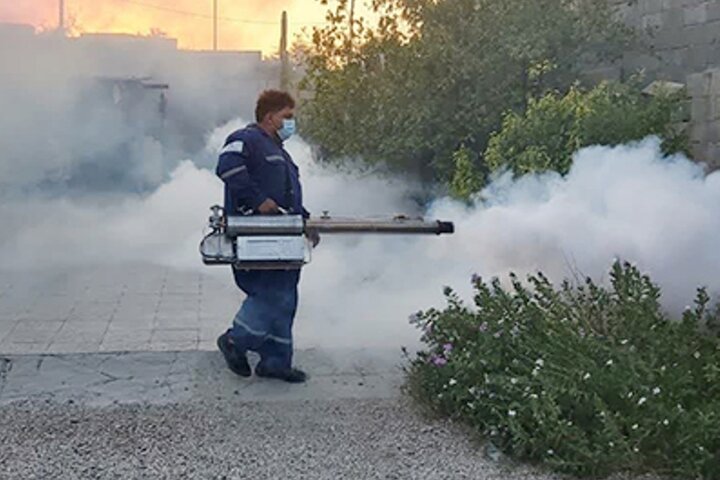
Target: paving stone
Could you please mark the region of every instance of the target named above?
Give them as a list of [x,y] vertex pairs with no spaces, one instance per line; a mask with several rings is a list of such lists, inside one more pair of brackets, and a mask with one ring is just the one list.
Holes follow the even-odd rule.
[[198,350],[199,340],[195,339],[196,340],[178,341],[151,340],[148,349],[154,352],[174,352],[181,351]]
[[150,340],[143,340],[123,338],[119,338],[110,340],[106,339],[99,345],[98,350],[100,352],[125,352],[144,351],[149,350]]
[[4,319],[11,320],[17,319],[18,317],[27,313],[28,305],[26,302],[15,301],[11,296],[5,296],[0,298],[0,320]]
[[151,340],[154,342],[165,342],[169,343],[176,342],[194,342],[199,340],[199,329],[179,329],[181,328],[174,329],[157,329],[153,331]]
[[64,342],[55,340],[46,348],[45,352],[51,352],[54,354],[64,354],[87,353],[94,353],[98,352],[101,343],[99,339],[97,341],[87,338],[83,338],[82,340],[74,342]]
[[14,342],[10,341],[6,338],[0,345],[0,355],[11,355],[34,354],[41,354],[47,352],[49,342]]
[[98,307],[90,308],[84,307],[76,308],[67,318],[68,321],[73,322],[71,321],[94,323],[92,322],[98,323],[109,322],[115,311],[113,306],[106,306],[104,307]]
[[153,311],[132,313],[119,311],[111,317],[111,323],[114,328],[123,329],[123,327],[132,328],[151,328],[155,322],[155,312]]
[[15,327],[17,322],[14,320],[7,321],[0,319],[0,343],[10,334]]
[[149,342],[152,337],[153,330],[150,328],[128,328],[128,325],[111,325],[102,340],[102,344],[111,343],[117,343],[125,340],[129,342]]
[[[254,378],[247,380],[240,379],[227,369],[219,352],[151,352],[34,355],[9,356],[12,368],[0,381],[0,405],[22,400],[42,398],[58,402],[76,401],[96,405],[111,404],[118,400],[124,403],[162,403],[218,395],[234,396],[237,389],[246,400],[259,399],[300,399],[358,397],[394,397],[402,374],[396,366],[399,361],[399,354],[381,350],[359,350],[325,351],[297,351],[297,362],[310,372],[311,380],[305,387]],[[257,362],[257,356],[251,356],[251,362]]]
[[[78,347],[77,352],[89,352],[96,351],[103,340],[105,335],[105,331],[91,330],[90,331],[80,332],[73,334],[59,334],[51,340],[48,348],[48,352],[59,353],[72,353],[72,350],[67,349],[70,345],[74,345]],[[56,349],[57,345],[62,345],[62,349]]]
[[699,5],[686,7],[683,11],[685,25],[698,25],[706,23],[708,20],[708,14],[707,3],[703,3]]
[[63,325],[63,321],[49,320],[36,320],[20,319],[15,327],[5,340],[12,343],[49,343],[54,337]]

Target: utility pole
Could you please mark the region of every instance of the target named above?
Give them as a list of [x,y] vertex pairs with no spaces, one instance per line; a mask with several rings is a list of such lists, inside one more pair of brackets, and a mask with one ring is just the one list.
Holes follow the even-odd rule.
[[213,0],[213,50],[216,51],[218,50],[218,0]]
[[350,2],[349,23],[349,34],[350,48],[352,49],[353,44],[354,40],[354,22],[355,4],[355,0],[351,0]]
[[65,27],[65,0],[59,0],[59,13],[58,30],[62,33],[64,33]]
[[280,53],[281,65],[281,73],[280,84],[281,90],[286,91],[289,89],[290,77],[290,72],[288,50],[288,16],[286,11],[283,11],[282,15],[281,28]]

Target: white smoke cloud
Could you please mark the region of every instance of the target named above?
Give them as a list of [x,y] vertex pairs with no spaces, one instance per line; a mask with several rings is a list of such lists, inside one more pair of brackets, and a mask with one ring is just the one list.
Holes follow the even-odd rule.
[[193,156],[202,148],[204,132],[237,116],[252,113],[256,92],[271,79],[272,69],[251,55],[180,52],[167,40],[124,36],[89,36],[70,40],[53,33],[35,35],[0,25],[0,63],[3,67],[0,85],[0,198],[30,192],[42,195],[65,195],[69,192],[150,191],[159,186],[181,159]]
[[65,198],[46,200],[39,198],[27,198],[20,202],[5,202],[0,207],[0,218],[4,226],[0,239],[0,264],[4,269],[29,270],[36,268],[58,268],[71,269],[91,265],[115,264],[126,262],[143,262],[170,265],[181,268],[198,267],[197,245],[204,221],[208,216],[208,204],[222,195],[222,187],[210,172],[198,169],[189,161],[184,161],[171,173],[170,180],[147,197],[135,195],[75,199]]
[[[664,305],[676,311],[691,301],[697,286],[706,285],[714,292],[720,290],[720,254],[715,241],[720,231],[720,174],[704,175],[701,167],[681,156],[663,158],[657,138],[615,148],[593,147],[580,151],[568,176],[545,174],[514,179],[509,175],[500,176],[484,191],[473,208],[447,199],[437,200],[426,216],[456,222],[457,234],[448,237],[326,236],[314,255],[313,262],[304,269],[296,331],[301,346],[413,345],[419,335],[407,322],[408,313],[442,304],[442,286],[450,285],[469,298],[471,274],[506,277],[510,271],[523,275],[541,270],[556,282],[577,273],[603,281],[615,257],[634,261],[664,288]],[[185,160],[171,175],[169,180],[149,196],[130,195],[90,205],[69,199],[50,202],[38,199],[22,205],[2,204],[0,218],[10,228],[0,238],[0,264],[5,268],[58,267],[71,269],[83,264],[142,262],[182,268],[213,270],[201,264],[197,249],[210,204],[222,202],[222,184],[211,172]],[[338,215],[394,214],[403,211],[412,213],[418,207],[409,200],[414,188],[398,180],[340,172],[313,164],[309,146],[296,138],[287,147],[301,168],[308,208],[316,213],[326,209]],[[245,124],[237,120],[209,134],[207,152],[217,151],[229,132]],[[38,252],[54,252],[37,264]],[[218,275],[230,277],[223,267],[213,267]],[[51,209],[54,215],[42,215]]]
[[[720,290],[720,253],[716,240],[720,234],[720,172],[705,176],[701,167],[682,156],[662,157],[659,139],[651,138],[635,144],[613,148],[591,147],[578,152],[569,175],[545,174],[514,179],[508,173],[494,180],[471,208],[448,199],[437,201],[427,216],[456,222],[457,234],[441,238],[388,238],[364,237],[353,244],[339,243],[332,239],[317,253],[315,263],[306,269],[302,313],[308,320],[307,330],[321,326],[336,342],[351,344],[383,340],[391,344],[412,343],[417,334],[402,322],[410,311],[441,304],[441,285],[452,286],[469,299],[471,274],[507,279],[509,271],[524,275],[542,271],[556,282],[581,275],[605,282],[610,265],[618,258],[636,263],[663,288],[663,304],[674,314],[691,302],[698,286],[708,286],[712,294]],[[367,190],[382,198],[384,189]]]
[[664,159],[658,138],[650,138],[642,142],[613,148],[603,147],[586,148],[576,154],[571,172],[564,178],[554,174],[526,177],[513,181],[508,174],[496,180],[483,194],[485,200],[482,207],[463,217],[456,205],[440,201],[433,214],[459,216],[458,230],[475,241],[462,242],[459,235],[448,243],[451,249],[474,264],[480,275],[504,275],[511,270],[521,274],[541,270],[557,280],[576,272],[598,279],[603,278],[613,260],[619,258],[635,262],[665,289],[664,303],[673,309],[682,308],[690,300],[699,285],[706,285],[713,291],[720,289],[720,280],[715,273],[720,266],[720,251],[715,246],[720,227],[720,173],[705,175],[701,166],[679,155]]

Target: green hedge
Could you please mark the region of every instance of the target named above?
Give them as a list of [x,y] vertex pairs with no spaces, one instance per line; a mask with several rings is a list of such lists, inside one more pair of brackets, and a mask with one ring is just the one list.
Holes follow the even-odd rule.
[[626,84],[604,83],[588,91],[575,87],[565,94],[551,93],[530,101],[527,110],[522,113],[510,112],[504,116],[501,129],[491,137],[484,159],[490,170],[509,168],[518,174],[550,170],[566,174],[572,164],[572,156],[578,150],[589,145],[618,145],[656,135],[663,139],[663,149],[667,154],[688,150],[687,135],[677,124],[684,118],[684,92],[660,92],[652,97],[643,94],[637,80]]
[[583,476],[603,475],[620,470],[661,472],[684,478],[720,478],[720,343],[713,333],[715,315],[708,310],[709,297],[700,289],[694,308],[685,311],[681,320],[671,320],[660,307],[660,289],[631,265],[616,263],[612,268],[610,286],[604,287],[589,281],[578,287],[566,282],[557,289],[541,274],[529,278],[527,285],[511,275],[511,288],[504,288],[497,279],[488,284],[476,277],[474,309],[464,305],[453,291],[447,288],[447,308],[415,314],[411,321],[423,330],[423,340],[427,346],[409,366],[409,390],[415,398],[441,413],[469,424],[507,453],[522,459],[540,462],[556,470]]

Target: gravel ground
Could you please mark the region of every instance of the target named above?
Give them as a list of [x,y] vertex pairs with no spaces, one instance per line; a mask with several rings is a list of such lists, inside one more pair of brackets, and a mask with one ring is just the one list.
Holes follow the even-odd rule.
[[533,472],[528,468],[493,462],[484,457],[482,447],[472,442],[456,428],[443,422],[428,421],[417,414],[406,399],[346,400],[253,403],[240,402],[200,403],[196,402],[161,406],[121,406],[90,408],[74,404],[13,404],[0,408],[0,477],[4,479],[78,479],[97,478],[138,479],[142,478],[241,479],[527,479],[542,480],[562,477]]
[[[297,357],[312,373],[307,385],[294,385],[259,379],[239,379],[228,371],[218,352],[142,352],[105,354],[29,355],[0,358],[0,480],[17,479],[406,479],[546,480],[566,478],[514,463],[485,450],[483,445],[473,441],[465,429],[442,420],[431,420],[422,416],[399,388],[403,378],[397,367],[397,355],[379,350],[307,351],[299,351]],[[611,480],[628,480],[618,476]]]

